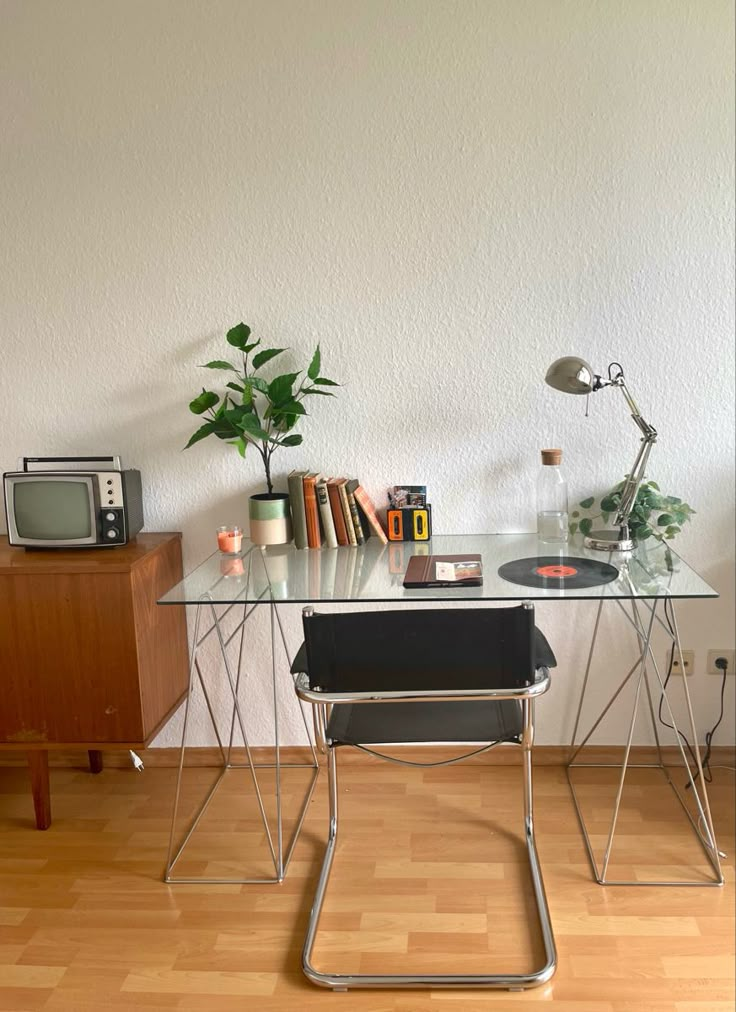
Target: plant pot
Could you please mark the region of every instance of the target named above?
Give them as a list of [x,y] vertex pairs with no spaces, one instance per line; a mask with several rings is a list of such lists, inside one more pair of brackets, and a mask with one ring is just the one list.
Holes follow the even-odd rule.
[[250,539],[255,545],[273,545],[290,543],[292,535],[289,505],[289,496],[285,493],[263,493],[250,496],[249,501],[249,517]]

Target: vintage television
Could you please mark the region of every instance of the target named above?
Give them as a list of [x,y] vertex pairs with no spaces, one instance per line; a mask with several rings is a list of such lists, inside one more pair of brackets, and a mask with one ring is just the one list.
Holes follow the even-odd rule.
[[19,460],[18,471],[4,473],[3,478],[8,540],[11,545],[33,548],[67,548],[124,545],[143,528],[141,476],[138,470],[122,470],[119,456],[97,456],[93,457],[26,457]]

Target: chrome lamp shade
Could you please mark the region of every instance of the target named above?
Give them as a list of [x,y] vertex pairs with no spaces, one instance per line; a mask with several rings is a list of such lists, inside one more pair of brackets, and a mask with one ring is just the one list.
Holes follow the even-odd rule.
[[544,381],[549,385],[560,392],[574,394],[588,394],[594,391],[595,376],[592,369],[585,360],[577,357],[569,356],[555,360],[548,370]]
[[594,531],[585,537],[586,546],[595,550],[611,552],[628,552],[637,546],[630,533],[628,520],[635,503],[639,486],[644,476],[649,453],[657,438],[657,431],[644,420],[625,383],[623,368],[616,362],[609,364],[607,379],[595,374],[589,364],[581,358],[574,356],[566,356],[553,361],[546,374],[545,383],[560,392],[579,395],[588,395],[608,386],[616,386],[620,388],[625,398],[633,419],[642,433],[639,452],[622,490],[619,508],[615,518],[613,530]]

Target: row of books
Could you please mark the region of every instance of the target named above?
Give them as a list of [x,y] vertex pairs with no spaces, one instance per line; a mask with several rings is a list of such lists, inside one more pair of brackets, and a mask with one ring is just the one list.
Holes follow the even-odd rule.
[[388,540],[371,499],[360,485],[357,479],[331,478],[321,474],[304,471],[292,471],[287,478],[295,546],[299,549],[304,548],[337,547],[341,545],[363,545],[369,536],[376,536],[384,545]]

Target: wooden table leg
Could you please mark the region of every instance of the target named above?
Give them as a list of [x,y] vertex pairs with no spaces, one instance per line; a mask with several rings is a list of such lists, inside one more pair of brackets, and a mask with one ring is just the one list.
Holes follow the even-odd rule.
[[89,765],[90,773],[97,774],[103,771],[103,756],[101,750],[88,750]]
[[27,757],[30,773],[32,793],[35,813],[36,828],[40,830],[46,830],[51,824],[50,790],[48,760],[48,750],[35,749],[27,751]]

